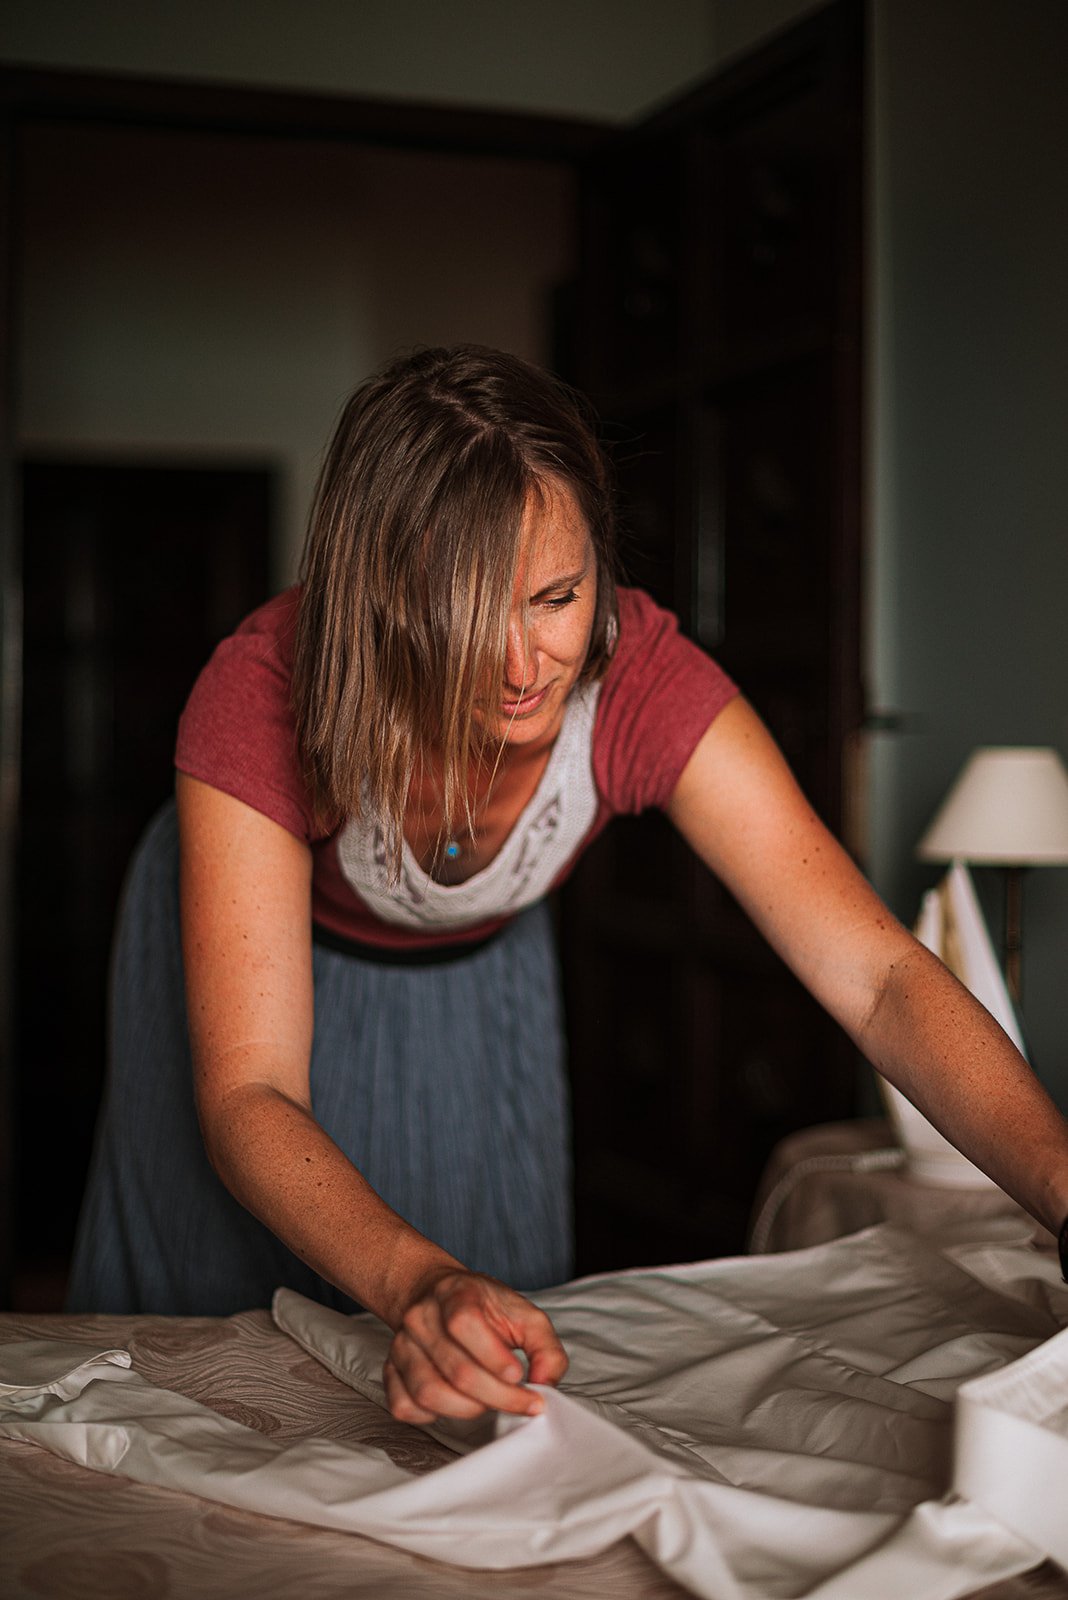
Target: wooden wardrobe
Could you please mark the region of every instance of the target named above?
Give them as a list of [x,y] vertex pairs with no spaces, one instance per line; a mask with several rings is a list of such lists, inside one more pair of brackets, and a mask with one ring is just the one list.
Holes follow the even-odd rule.
[[[856,842],[849,800],[861,704],[859,645],[861,367],[862,36],[859,5],[832,5],[589,159],[583,173],[581,278],[561,317],[561,363],[596,403],[618,463],[628,576],[677,613],[686,630],[730,671],[773,731],[819,814],[849,845]],[[573,1083],[580,1271],[743,1250],[752,1191],[771,1146],[788,1130],[853,1112],[856,1053],[660,816],[647,816],[612,826],[564,892],[562,911]]]

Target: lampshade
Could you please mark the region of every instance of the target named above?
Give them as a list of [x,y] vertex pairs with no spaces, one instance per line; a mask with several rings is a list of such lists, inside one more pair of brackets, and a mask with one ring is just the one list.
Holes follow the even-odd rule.
[[1001,865],[1068,864],[1068,773],[1056,750],[1037,747],[980,747],[973,752],[921,840],[916,853],[923,859],[938,861],[960,860]]

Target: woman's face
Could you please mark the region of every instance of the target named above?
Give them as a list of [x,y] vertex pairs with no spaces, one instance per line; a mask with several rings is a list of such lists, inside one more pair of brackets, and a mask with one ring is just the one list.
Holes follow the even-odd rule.
[[561,724],[567,698],[587,659],[596,602],[596,559],[588,527],[572,492],[561,483],[548,481],[529,499],[521,531],[521,551],[509,621],[505,676],[498,703],[480,708],[478,721],[492,737],[515,747],[533,745],[554,738]]

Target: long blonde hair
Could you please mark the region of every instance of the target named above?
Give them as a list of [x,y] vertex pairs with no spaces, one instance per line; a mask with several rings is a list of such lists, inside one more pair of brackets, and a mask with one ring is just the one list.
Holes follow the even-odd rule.
[[383,828],[394,871],[399,870],[405,809],[412,783],[433,754],[443,764],[442,841],[471,821],[467,784],[471,762],[486,758],[472,717],[480,694],[504,681],[506,642],[523,517],[530,496],[552,479],[571,489],[588,525],[596,557],[597,600],[589,653],[579,681],[589,681],[603,672],[609,657],[616,618],[614,520],[608,469],[584,401],[565,384],[515,356],[476,345],[421,350],[385,368],[359,387],[346,403],[323,462],[304,548],[292,686],[298,739],[316,809],[324,822],[369,813]]

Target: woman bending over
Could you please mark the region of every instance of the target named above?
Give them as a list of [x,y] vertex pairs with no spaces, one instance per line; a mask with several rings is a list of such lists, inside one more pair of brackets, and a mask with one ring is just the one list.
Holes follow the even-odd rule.
[[263,606],[218,648],[196,684],[179,728],[177,802],[148,832],[127,883],[116,949],[111,1073],[74,1261],[71,1309],[219,1314],[266,1303],[281,1283],[340,1308],[369,1307],[395,1331],[385,1379],[394,1415],[411,1420],[538,1409],[513,1351],[526,1352],[531,1381],[556,1382],[567,1363],[549,1320],[520,1293],[568,1278],[571,1266],[567,1114],[559,990],[545,899],[612,816],[659,806],[864,1054],[984,1170],[1054,1231],[1068,1214],[1068,1131],[1059,1113],[994,1020],[895,920],[811,810],[763,725],[729,680],[645,594],[617,586],[608,472],[581,401],[544,372],[498,351],[466,347],[419,352],[360,387],[345,407],[321,472],[299,585]]

